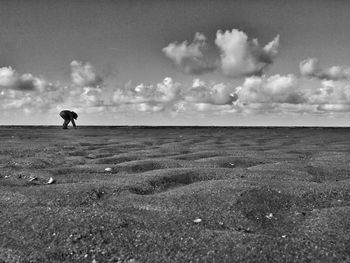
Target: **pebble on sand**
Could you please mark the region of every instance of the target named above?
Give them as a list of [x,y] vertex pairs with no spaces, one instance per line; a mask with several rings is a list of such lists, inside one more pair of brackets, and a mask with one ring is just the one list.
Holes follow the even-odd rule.
[[193,220],[194,223],[198,223],[202,222],[202,219],[198,218],[195,218],[197,219]]
[[96,157],[96,155],[92,154],[88,154],[87,158],[88,157],[90,159],[95,159]]
[[112,171],[112,168],[108,167],[104,169],[106,170],[105,171],[109,172]]

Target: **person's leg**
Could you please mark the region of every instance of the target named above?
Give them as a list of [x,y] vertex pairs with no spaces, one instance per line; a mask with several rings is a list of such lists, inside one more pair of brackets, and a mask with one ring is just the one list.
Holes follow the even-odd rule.
[[64,123],[63,124],[63,129],[68,129],[68,125],[70,121],[70,120],[65,119]]

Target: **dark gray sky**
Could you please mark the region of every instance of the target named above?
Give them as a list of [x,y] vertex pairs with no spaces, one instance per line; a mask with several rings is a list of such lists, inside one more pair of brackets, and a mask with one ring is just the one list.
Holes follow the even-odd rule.
[[[326,123],[330,125],[349,125],[346,99],[329,98],[329,102],[320,103],[318,98],[311,102],[298,103],[299,110],[274,107],[274,103],[289,103],[288,100],[263,100],[264,105],[257,110],[233,109],[202,100],[188,111],[182,99],[176,99],[176,110],[172,110],[174,101],[150,99],[134,102],[139,93],[131,92],[127,103],[115,105],[109,100],[117,89],[126,90],[125,86],[132,89],[140,84],[156,86],[168,76],[185,90],[193,86],[193,79],[201,79],[210,92],[210,86],[221,84],[235,88],[244,84],[250,73],[237,76],[223,73],[220,62],[220,49],[215,43],[217,31],[236,30],[244,32],[250,41],[256,37],[262,48],[280,35],[278,53],[262,72],[266,79],[277,74],[284,76],[291,74],[298,80],[298,87],[308,84],[307,88],[320,89],[335,79],[309,78],[300,77],[299,63],[308,58],[317,58],[324,69],[334,66],[348,66],[350,59],[350,21],[349,16],[350,2],[338,0],[311,0],[305,1],[263,0],[222,1],[196,0],[127,0],[123,1],[67,0],[58,1],[50,0],[0,0],[0,67],[10,67],[17,72],[19,79],[22,74],[29,73],[33,76],[55,84],[57,89],[73,89],[71,61],[91,64],[94,73],[103,79],[100,95],[104,101],[98,110],[86,110],[93,104],[77,105],[71,102],[53,100],[41,107],[17,101],[27,97],[41,97],[48,102],[46,90],[27,95],[17,89],[15,95],[3,94],[4,105],[0,123],[5,124],[17,123],[30,124],[38,121],[42,124],[56,124],[56,111],[61,107],[84,108],[81,121],[86,124],[97,122],[101,124],[155,124],[250,125],[257,124],[316,125]],[[186,39],[190,45],[197,31],[206,36],[206,46],[203,50],[206,62],[218,68],[199,75],[190,74],[161,50],[171,43],[181,44]],[[322,108],[335,109],[325,111],[305,110],[301,104],[316,105],[320,110],[322,105],[334,105]],[[334,90],[345,93],[347,82],[336,79]],[[248,96],[248,101],[251,105],[262,100],[254,101]],[[3,84],[1,89],[8,90],[12,88]],[[102,122],[101,113],[106,116]],[[178,104],[184,105],[180,111]],[[263,83],[259,88],[264,89]]]

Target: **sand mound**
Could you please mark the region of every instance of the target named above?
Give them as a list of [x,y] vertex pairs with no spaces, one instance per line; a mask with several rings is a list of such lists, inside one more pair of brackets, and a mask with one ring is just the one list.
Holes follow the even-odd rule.
[[227,154],[225,152],[215,151],[202,151],[204,152],[199,152],[193,153],[183,154],[171,156],[171,157],[175,159],[186,160],[196,160],[211,157]]
[[181,162],[175,160],[163,159],[157,159],[153,160],[139,160],[127,162],[122,163],[113,167],[113,171],[123,172],[134,173],[139,173],[152,170],[162,169],[173,168],[182,167]]
[[[82,127],[71,132],[38,127],[4,128],[0,128],[0,229],[2,244],[0,251],[0,261],[13,262],[140,262],[350,262],[349,245],[350,191],[350,143],[347,129],[317,129],[187,128],[144,128]],[[55,179],[55,184],[45,184],[51,176]]]
[[204,163],[213,165],[214,167],[229,168],[236,168],[249,167],[257,165],[262,165],[260,164],[265,163],[261,160],[256,159],[247,157],[241,157],[222,156],[218,157],[213,157],[197,159],[196,161],[198,162],[202,162]]

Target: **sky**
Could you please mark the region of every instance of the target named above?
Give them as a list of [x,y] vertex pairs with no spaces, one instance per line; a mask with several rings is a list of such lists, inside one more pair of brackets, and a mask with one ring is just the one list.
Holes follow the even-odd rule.
[[350,21],[349,16],[350,0],[238,0],[234,1],[214,0],[72,0],[1,0],[0,8],[0,125],[59,125],[63,122],[58,114],[62,110],[68,109],[78,112],[77,125],[144,125],[297,126],[350,126]]

